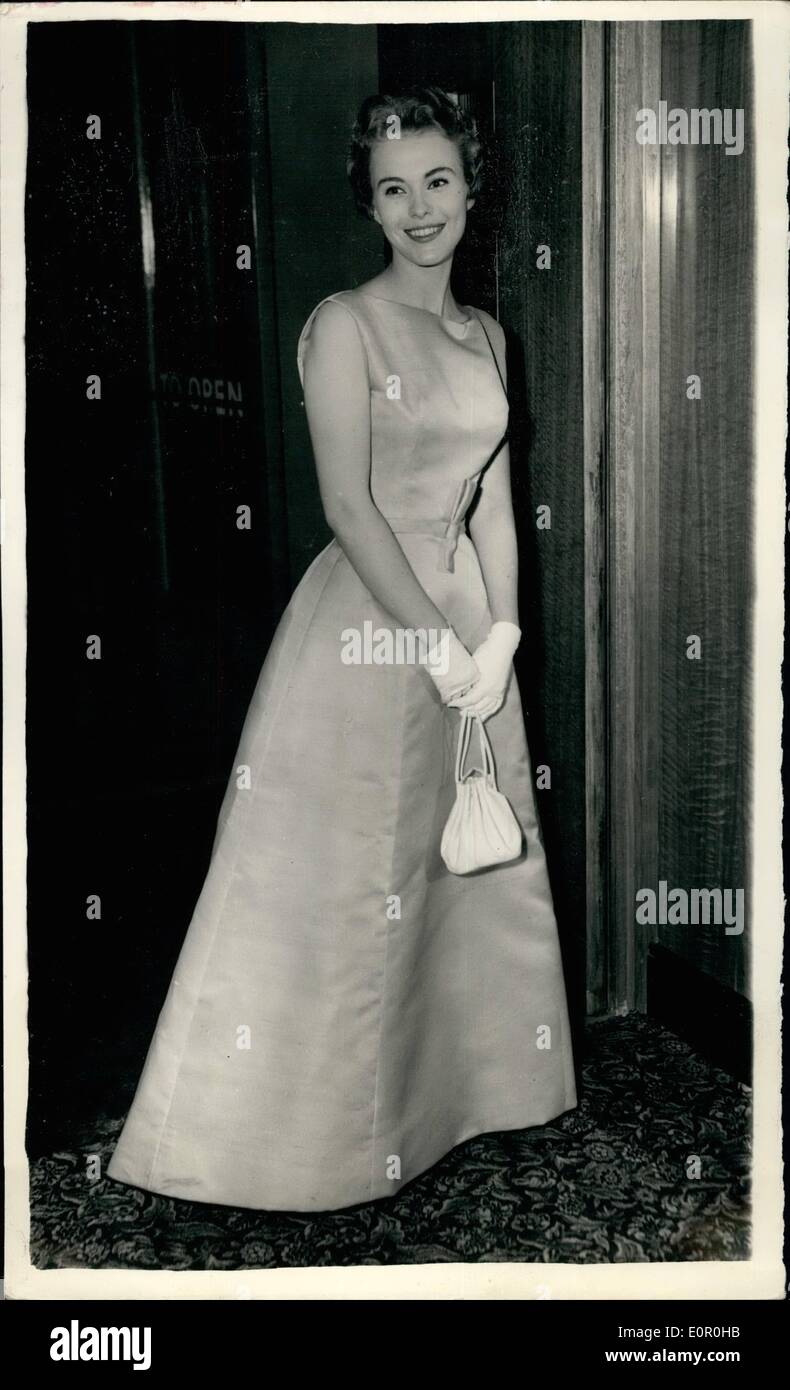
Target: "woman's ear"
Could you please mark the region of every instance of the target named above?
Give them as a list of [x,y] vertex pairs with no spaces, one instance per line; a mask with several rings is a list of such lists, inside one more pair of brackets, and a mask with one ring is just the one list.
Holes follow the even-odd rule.
[[371,206],[368,210],[370,218],[381,225],[381,219],[379,214],[375,207]]
[[467,196],[466,203],[467,210],[469,210],[475,206],[476,199],[471,196]]

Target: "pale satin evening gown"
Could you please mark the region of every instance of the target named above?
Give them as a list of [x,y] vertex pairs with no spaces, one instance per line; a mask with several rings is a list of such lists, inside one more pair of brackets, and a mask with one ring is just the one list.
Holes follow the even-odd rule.
[[[333,538],[306,570],[280,622],[252,696],[218,820],[211,858],[129,1113],[107,1171],[114,1179],[172,1197],[258,1209],[327,1210],[392,1195],[470,1135],[542,1125],[577,1104],[565,985],[517,682],[513,675],[503,707],[486,724],[503,790],[526,836],[520,859],[467,877],[450,874],[440,855],[440,836],[454,799],[454,761],[459,721],[419,664],[345,664],[340,655],[346,630],[392,625]],[[421,584],[470,651],[485,637],[492,621],[478,557],[462,524],[485,466],[497,453],[507,427],[508,405],[494,350],[504,367],[502,329],[481,310],[462,322],[352,289],[328,297],[351,315],[366,350],[370,381],[372,497],[393,530]],[[302,329],[297,357],[301,378],[318,304]]]

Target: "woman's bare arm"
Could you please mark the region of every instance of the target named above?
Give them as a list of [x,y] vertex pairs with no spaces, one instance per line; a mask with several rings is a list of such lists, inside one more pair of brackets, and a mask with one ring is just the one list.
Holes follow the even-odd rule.
[[357,326],[346,309],[330,300],[316,313],[304,364],[304,399],[323,507],[328,524],[360,579],[376,600],[404,629],[444,629],[447,621],[422,587],[390,527],[374,503],[370,490],[370,404],[367,359]]

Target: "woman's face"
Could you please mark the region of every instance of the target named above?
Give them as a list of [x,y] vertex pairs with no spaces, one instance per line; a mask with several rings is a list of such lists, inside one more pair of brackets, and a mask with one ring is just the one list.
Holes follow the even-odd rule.
[[377,139],[370,152],[370,176],[373,199],[373,215],[396,253],[417,266],[434,266],[451,257],[464,232],[467,211],[475,203],[468,193],[457,143],[441,132],[430,130],[401,132],[399,139]]

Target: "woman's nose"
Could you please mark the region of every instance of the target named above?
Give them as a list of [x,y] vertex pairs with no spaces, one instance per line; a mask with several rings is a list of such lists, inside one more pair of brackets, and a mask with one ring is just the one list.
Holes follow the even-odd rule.
[[410,216],[417,218],[425,215],[428,210],[428,203],[426,198],[423,193],[418,191],[413,194],[410,204]]

